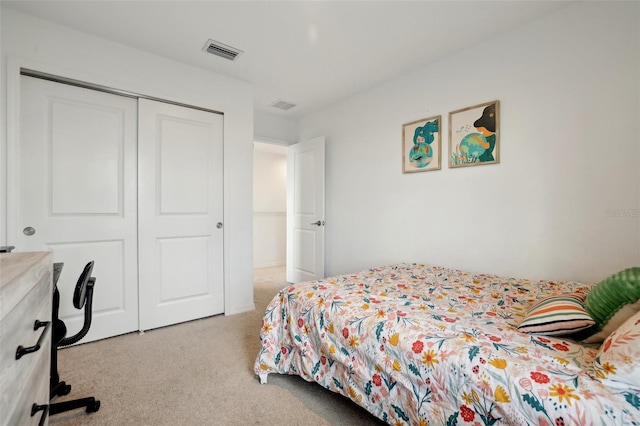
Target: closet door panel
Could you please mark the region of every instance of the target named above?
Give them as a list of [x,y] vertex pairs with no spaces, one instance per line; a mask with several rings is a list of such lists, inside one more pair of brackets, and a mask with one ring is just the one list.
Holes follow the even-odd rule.
[[223,204],[223,115],[148,100],[139,99],[139,213],[140,325],[145,330],[222,313],[224,309],[223,284]]
[[159,163],[160,188],[159,197],[161,214],[207,214],[209,207],[210,182],[208,178],[210,171],[211,130],[209,126],[196,122],[165,117],[160,122],[163,137],[159,144]]
[[[101,104],[97,105],[84,102],[71,102],[67,99],[51,99],[49,107],[51,165],[51,202],[52,214],[58,215],[97,214],[120,214],[122,206],[123,150],[123,142],[122,133],[125,119],[122,109]],[[81,124],[91,123],[90,126]]]
[[90,341],[138,330],[137,206],[137,100],[129,98],[30,77],[21,76],[21,132],[15,160],[18,169],[15,241],[16,251],[52,250],[54,262],[64,262],[64,267],[57,287],[61,294],[60,315],[67,326],[69,335],[74,334],[81,328],[83,321],[82,311],[73,308],[72,299],[77,280],[87,262],[95,260],[93,274],[96,278],[92,327],[83,342]]

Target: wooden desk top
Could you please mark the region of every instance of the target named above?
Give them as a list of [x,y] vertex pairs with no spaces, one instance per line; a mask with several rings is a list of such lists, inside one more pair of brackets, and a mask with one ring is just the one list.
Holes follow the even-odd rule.
[[0,253],[0,320],[10,312],[15,306],[40,280],[47,272],[52,273],[52,252],[18,252],[16,253]]

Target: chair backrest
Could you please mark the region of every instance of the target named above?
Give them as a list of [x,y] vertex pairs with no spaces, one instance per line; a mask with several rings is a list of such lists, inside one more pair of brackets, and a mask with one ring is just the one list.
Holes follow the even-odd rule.
[[80,309],[84,307],[86,301],[86,297],[87,287],[91,278],[91,275],[94,264],[94,261],[89,261],[91,262],[87,263],[77,282],[74,293],[73,302],[75,308]]
[[[94,263],[94,261],[90,261],[85,266],[76,284],[73,300],[74,307],[78,309],[84,308],[84,322],[81,330],[76,335],[69,337],[65,337],[60,340],[57,345],[58,348],[68,346],[76,343],[86,336],[89,330],[92,320],[92,303],[94,287],[96,279],[91,276]],[[54,304],[60,302],[55,302],[56,298],[54,294]],[[54,313],[57,313],[55,309],[54,307]]]
[[53,285],[55,289],[58,281],[62,271],[64,264],[63,262],[55,262],[57,263],[53,263]]

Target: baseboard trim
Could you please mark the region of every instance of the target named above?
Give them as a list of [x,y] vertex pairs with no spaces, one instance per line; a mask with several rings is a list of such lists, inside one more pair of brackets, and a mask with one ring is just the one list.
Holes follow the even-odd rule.
[[233,309],[226,310],[224,314],[226,316],[234,315],[249,312],[254,311],[256,308],[255,304],[251,304],[242,307],[238,307]]
[[273,267],[281,266],[285,266],[286,265],[286,261],[279,261],[275,262],[271,262],[267,263],[255,264],[253,267],[253,269],[257,269]]

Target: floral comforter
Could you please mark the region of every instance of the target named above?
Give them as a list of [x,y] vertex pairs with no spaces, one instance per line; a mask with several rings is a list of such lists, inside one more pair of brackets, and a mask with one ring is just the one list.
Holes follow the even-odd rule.
[[592,285],[574,282],[533,281],[470,273],[420,264],[399,264],[346,275],[292,285],[280,291],[268,306],[262,321],[261,340],[262,346],[255,363],[255,372],[264,384],[269,373],[294,374],[348,397],[388,424],[440,425],[640,425],[640,391],[610,389],[593,378],[592,362],[598,350],[566,339],[526,335],[516,329],[530,304],[544,296],[578,291],[588,292]]

